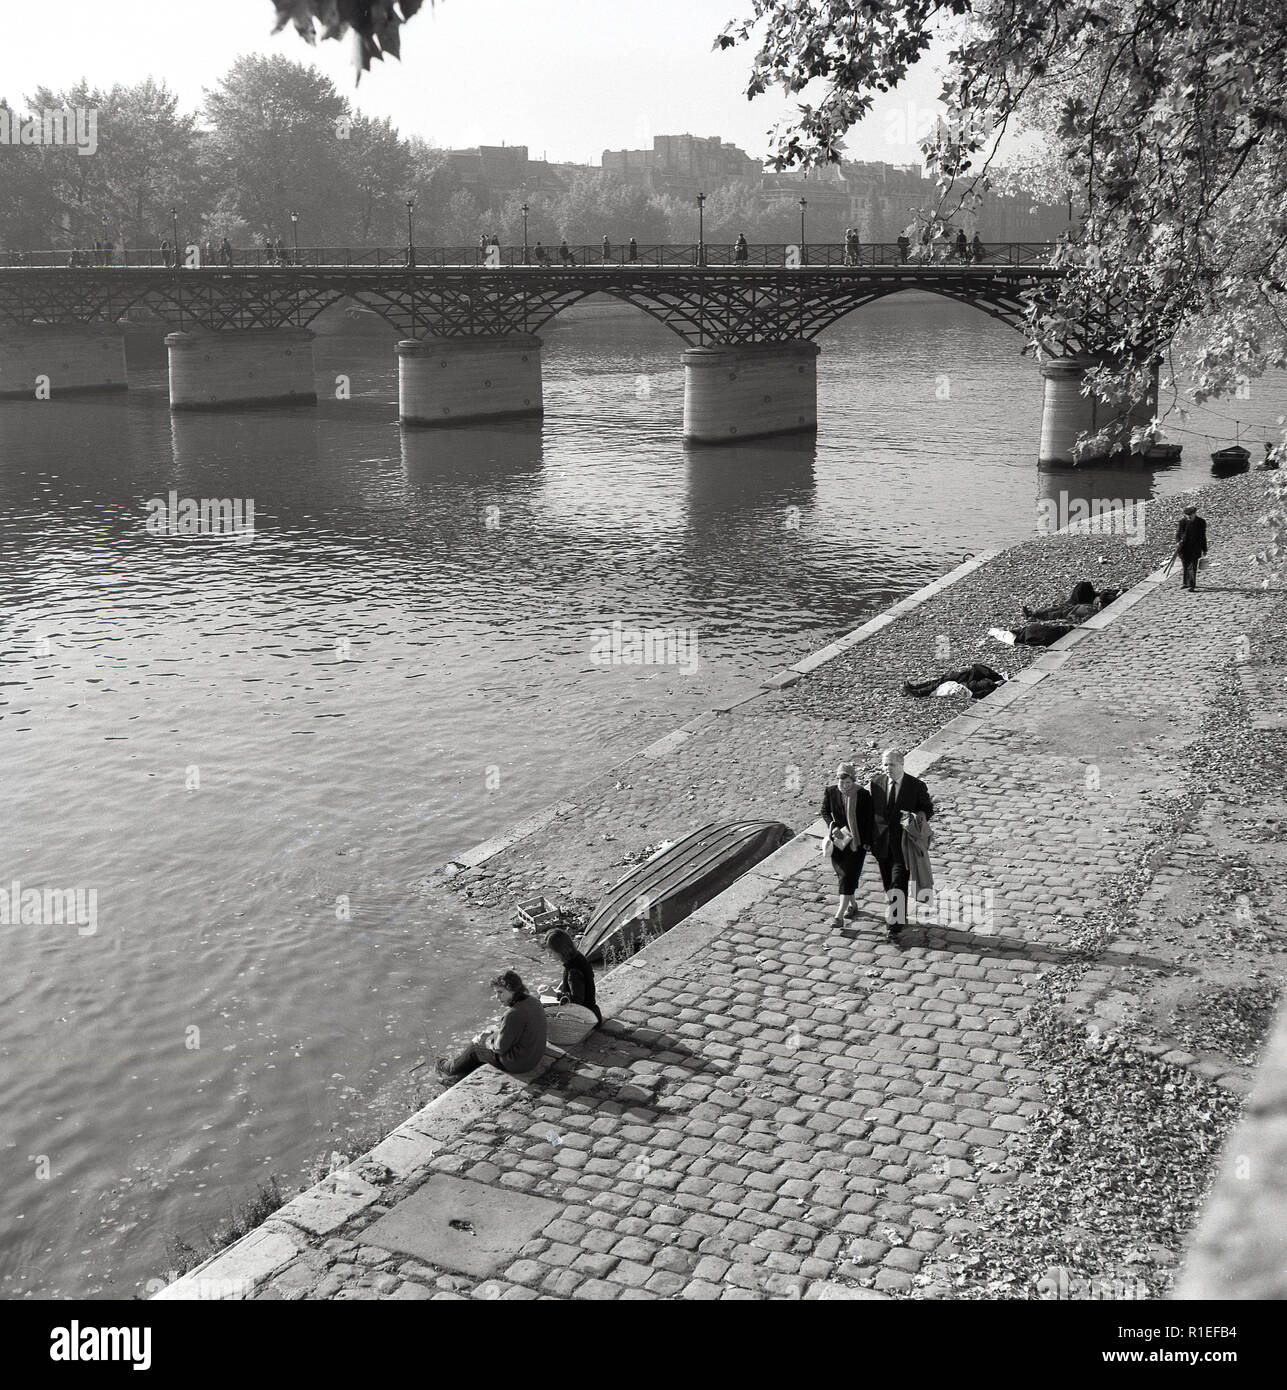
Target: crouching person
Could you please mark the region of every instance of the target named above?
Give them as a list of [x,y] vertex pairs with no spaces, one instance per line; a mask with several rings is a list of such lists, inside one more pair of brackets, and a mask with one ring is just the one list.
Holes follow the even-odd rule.
[[539,1001],[528,993],[521,978],[515,971],[506,970],[491,981],[492,994],[507,1008],[499,1027],[477,1037],[453,1059],[439,1058],[436,1065],[439,1076],[445,1080],[454,1080],[488,1064],[508,1073],[524,1073],[532,1070],[542,1061],[547,1041],[547,1029],[545,1013]]
[[544,940],[545,947],[562,963],[563,973],[560,985],[550,994],[540,996],[545,1008],[549,1042],[564,1046],[581,1041],[591,1030],[602,1022],[602,1015],[596,1004],[593,968],[583,954],[578,951],[570,935],[562,929],[554,929]]

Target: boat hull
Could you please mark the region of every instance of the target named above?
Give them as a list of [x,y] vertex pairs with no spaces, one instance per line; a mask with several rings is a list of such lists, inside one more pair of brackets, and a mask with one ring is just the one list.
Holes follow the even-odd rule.
[[592,916],[578,947],[590,962],[602,961],[609,950],[628,957],[649,937],[669,929],[730,886],[740,876],[792,838],[793,832],[781,822],[754,821],[707,824],[623,876],[608,892]]
[[1212,452],[1212,472],[1217,475],[1224,476],[1247,471],[1250,457],[1249,451],[1238,445]]

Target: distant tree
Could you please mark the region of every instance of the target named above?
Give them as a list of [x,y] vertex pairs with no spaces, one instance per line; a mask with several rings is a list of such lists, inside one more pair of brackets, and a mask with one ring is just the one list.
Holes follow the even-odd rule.
[[179,113],[177,95],[150,77],[131,87],[114,87],[100,116],[100,143],[96,160],[102,160],[102,177],[107,193],[105,208],[111,240],[133,245],[152,241],[161,228],[169,229],[169,207],[184,208],[189,226],[194,229],[210,199],[201,176],[200,159],[201,138],[193,115]]
[[710,244],[733,243],[740,232],[750,240],[762,241],[770,239],[763,235],[766,208],[764,198],[746,185],[727,185],[716,188],[706,201],[703,220],[705,241]]
[[255,234],[289,236],[291,210],[300,213],[303,234],[311,244],[344,245],[361,224],[363,201],[361,178],[374,180],[382,198],[389,178],[396,186],[398,168],[406,178],[406,163],[394,153],[395,172],[367,165],[363,152],[391,153],[385,128],[353,117],[348,104],[325,75],[281,57],[239,57],[217,87],[205,94],[204,116],[209,128],[206,168],[220,203],[240,217]]
[[200,213],[199,139],[192,116],[178,113],[176,96],[150,78],[133,86],[118,85],[105,92],[83,82],[61,91],[40,87],[26,99],[32,111],[83,109],[95,112],[97,148],[92,156],[79,154],[75,145],[12,146],[3,151],[4,177],[0,179],[0,234],[10,245],[87,247],[100,240],[133,245],[152,242],[163,226],[169,228],[168,208],[176,203]]
[[483,230],[483,219],[475,196],[468,189],[457,189],[449,197],[444,208],[436,220],[426,226],[427,235],[422,238],[426,243],[431,241],[444,246],[463,247],[473,247],[477,245],[480,234]]
[[[67,244],[61,239],[64,204],[58,190],[55,163],[49,156],[62,151],[53,151],[43,146],[11,145],[0,152],[0,238],[0,244],[7,249],[45,249],[55,242]],[[11,126],[27,113],[0,98],[0,108],[7,112]]]
[[[403,201],[408,195],[415,199],[417,226],[426,228],[424,237],[417,229],[417,239],[426,242],[440,240],[439,229],[445,218],[450,198],[462,188],[458,175],[444,151],[418,136],[412,136],[408,142],[408,184],[402,195]],[[394,241],[405,241],[405,230],[401,230]],[[399,207],[399,214],[405,219],[405,207]],[[400,225],[405,229],[405,220]]]
[[405,196],[418,194],[417,176],[422,166],[414,159],[410,146],[399,136],[388,119],[378,121],[359,116],[353,118],[345,150],[345,180],[336,193],[339,201],[335,212],[343,218],[343,245],[399,244],[405,237]]

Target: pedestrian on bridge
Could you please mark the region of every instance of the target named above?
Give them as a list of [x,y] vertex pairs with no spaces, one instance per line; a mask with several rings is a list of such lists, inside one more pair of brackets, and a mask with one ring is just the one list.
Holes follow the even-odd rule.
[[161,256],[164,267],[169,268],[173,266],[173,253],[171,245],[168,238],[162,240],[160,247]]
[[541,267],[545,267],[549,265],[549,259],[548,254],[542,243],[538,240],[533,251],[533,257],[537,266]]
[[955,242],[955,254],[961,263],[968,263],[969,253],[969,246],[964,228],[958,230]]
[[853,228],[847,228],[844,235],[844,265],[849,266],[857,266],[861,264],[861,245],[858,231]]
[[220,248],[220,256],[223,263],[227,269],[233,269],[233,250],[229,238],[225,236],[222,240]]
[[628,243],[627,254],[628,263],[635,264],[638,260],[638,245],[634,236],[631,236]]
[[602,239],[602,259],[605,264],[610,263],[612,256],[612,249],[610,241],[607,235],[604,235]]
[[749,257],[749,247],[743,232],[739,232],[734,245],[734,257],[735,263],[743,265],[747,264]]
[[977,231],[974,234],[971,245],[971,258],[974,264],[981,264],[984,260],[986,255],[984,246]]
[[899,234],[896,240],[899,260],[899,264],[906,264],[909,257],[910,245],[910,241],[905,232]]
[[558,253],[561,265],[564,267],[571,267],[575,266],[575,260],[565,237],[561,242]]

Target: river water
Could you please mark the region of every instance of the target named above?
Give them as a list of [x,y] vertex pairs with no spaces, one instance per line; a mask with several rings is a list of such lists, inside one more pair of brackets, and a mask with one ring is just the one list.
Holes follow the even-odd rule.
[[[490,1011],[483,981],[513,945],[505,922],[481,934],[427,908],[414,885],[459,850],[501,830],[722,698],[738,694],[972,554],[1032,535],[1037,502],[1060,492],[1127,499],[1175,491],[1209,479],[1206,441],[1185,434],[1186,462],[1167,473],[1037,474],[1040,378],[1010,330],[965,307],[907,294],[866,308],[823,336],[818,437],[708,450],[683,446],[681,344],[643,315],[583,316],[546,330],[544,424],[400,432],[392,337],[318,337],[319,407],[171,417],[159,357],[132,362],[128,395],[47,403],[0,402],[0,883],[97,891],[93,924],[0,925],[0,1296],[132,1296],[164,1267],[167,1235],[196,1239],[276,1172],[290,1184],[414,1064]],[[149,535],[147,501],[177,495],[254,499],[254,542]],[[624,625],[697,630],[698,669],[598,665],[589,660],[595,628]],[[1287,409],[1283,384],[1254,383],[1254,397],[1216,410],[1267,423]],[[1229,443],[1233,426],[1207,415],[1189,423]],[[349,376],[353,399],[332,400],[328,383]]]

